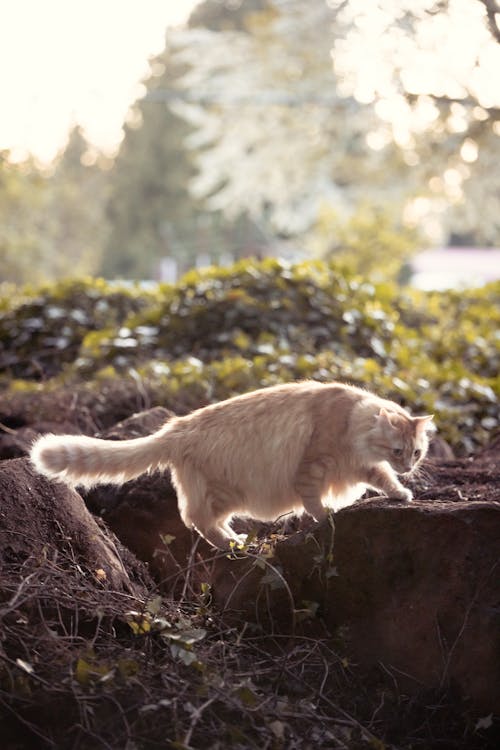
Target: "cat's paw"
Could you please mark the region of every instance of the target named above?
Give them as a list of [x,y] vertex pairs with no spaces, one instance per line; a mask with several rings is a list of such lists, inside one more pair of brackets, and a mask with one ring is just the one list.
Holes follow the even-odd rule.
[[248,534],[236,534],[233,532],[231,536],[230,543],[231,544],[231,541],[235,547],[239,548],[241,548],[247,545]]
[[401,488],[401,489],[391,493],[391,497],[395,499],[407,502],[411,502],[413,499],[413,494],[410,489],[405,488]]

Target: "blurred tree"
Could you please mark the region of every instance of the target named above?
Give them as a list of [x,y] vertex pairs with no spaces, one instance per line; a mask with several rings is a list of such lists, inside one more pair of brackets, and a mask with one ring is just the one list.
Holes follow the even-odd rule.
[[[199,173],[190,185],[195,196],[205,199],[209,207],[231,216],[243,210],[260,221],[265,221],[270,230],[288,236],[299,236],[307,245],[326,203],[340,217],[348,215],[361,200],[384,206],[399,204],[415,188],[409,180],[402,191],[401,178],[406,167],[397,149],[387,148],[383,154],[367,147],[366,138],[378,121],[373,110],[362,106],[351,96],[340,96],[331,63],[332,26],[336,15],[324,0],[311,0],[306,11],[299,0],[267,3],[265,9],[247,16],[245,31],[202,31],[179,35],[178,58],[191,67],[182,82],[189,96],[175,107],[197,130],[188,142],[196,152]],[[392,180],[383,180],[388,170],[392,173]]]
[[379,148],[389,141],[397,143],[407,164],[418,176],[422,189],[415,205],[409,207],[410,213],[425,213],[444,229],[445,233],[468,235],[480,243],[491,244],[500,242],[500,175],[496,166],[500,153],[500,89],[497,78],[500,67],[500,6],[497,0],[420,0],[416,2],[395,3],[391,0],[380,0],[375,4],[365,4],[353,1],[331,0],[331,5],[338,9],[333,54],[336,74],[343,80],[343,89],[362,102],[373,103],[378,117],[378,125],[369,136]]
[[193,192],[212,208],[230,215],[245,210],[278,231],[300,237],[306,244],[318,244],[317,230],[326,207],[339,218],[347,217],[360,205],[370,204],[391,210],[408,222],[424,227],[432,239],[442,241],[451,230],[473,233],[479,242],[498,242],[500,233],[498,150],[500,91],[494,86],[500,61],[494,0],[465,0],[364,3],[360,0],[310,0],[306,10],[300,0],[269,0],[265,8],[246,17],[245,30],[212,26],[215,31],[197,29],[178,35],[179,60],[191,67],[183,82],[187,97],[175,109],[197,129],[189,140],[200,172],[192,183]]
[[236,0],[205,0],[198,4],[192,12],[188,23],[191,28],[202,27],[214,31],[245,30],[249,18],[253,13],[261,11],[269,7],[270,3],[269,0]]
[[0,281],[8,281],[16,283],[39,280],[39,270],[44,253],[43,242],[39,236],[37,225],[43,215],[46,203],[46,185],[44,179],[30,160],[20,164],[13,164],[10,160],[10,155],[7,151],[0,153]]
[[192,202],[187,190],[188,183],[194,173],[192,159],[184,147],[184,141],[191,129],[186,123],[172,112],[168,101],[159,100],[154,96],[157,90],[166,86],[174,93],[180,68],[172,63],[168,48],[163,53],[150,61],[150,77],[145,82],[147,95],[135,103],[129,113],[124,130],[124,137],[110,177],[110,195],[107,209],[111,230],[102,265],[102,272],[109,277],[117,276],[127,278],[155,278],[161,257],[178,253],[180,238],[191,225],[193,214]]
[[55,162],[53,172],[47,182],[48,196],[46,213],[42,230],[50,242],[52,256],[44,261],[44,271],[51,279],[71,275],[91,275],[96,273],[101,259],[108,232],[105,210],[108,192],[108,163],[104,162],[106,169],[101,168],[101,156],[90,147],[78,125],[69,132],[67,144]]
[[355,212],[346,219],[342,219],[326,204],[319,214],[314,233],[314,241],[318,246],[319,253],[328,257],[334,257],[353,273],[369,277],[375,281],[385,281],[389,278],[407,281],[407,275],[403,270],[418,246],[419,237],[415,230],[403,224],[396,214],[387,209],[381,210],[371,205],[360,205]]
[[12,163],[7,152],[0,156],[0,264],[2,280],[18,283],[44,281],[74,275],[90,274],[96,271],[106,232],[106,224],[103,212],[106,193],[106,175],[92,160],[88,145],[79,129],[75,127],[70,133],[66,147],[49,170],[42,170],[30,159],[18,164]]
[[[203,203],[191,194],[189,187],[196,174],[193,154],[186,144],[194,128],[176,113],[176,103],[184,94],[180,85],[187,66],[174,60],[167,35],[165,50],[150,61],[150,73],[145,81],[146,93],[130,110],[124,130],[124,137],[110,177],[110,193],[107,210],[111,230],[100,270],[107,277],[147,279],[158,277],[162,258],[173,257],[181,271],[192,266],[199,257],[207,261],[217,261],[222,257],[253,253],[265,240],[255,225],[244,216],[236,216],[230,221],[220,212],[207,210]],[[196,9],[190,24],[208,24],[213,27],[225,25],[229,16],[232,24],[241,25],[245,16],[242,5],[230,11],[222,3],[209,0]],[[258,0],[251,0],[249,7],[259,7],[262,3]]]

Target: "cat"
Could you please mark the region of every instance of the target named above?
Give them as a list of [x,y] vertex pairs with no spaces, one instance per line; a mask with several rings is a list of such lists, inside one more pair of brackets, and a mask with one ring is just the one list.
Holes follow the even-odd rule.
[[426,455],[433,416],[413,417],[399,405],[356,387],[336,382],[323,384],[313,380],[264,388],[198,409],[187,416],[175,417],[153,434],[142,438],[119,441],[110,441],[84,436],[64,436],[46,435],[37,439],[31,450],[31,460],[39,472],[72,485],[90,486],[100,483],[121,484],[152,469],[169,467],[177,493],[180,514],[187,527],[193,527],[214,547],[225,549],[232,540],[241,541],[230,526],[231,516],[248,516],[261,521],[269,521],[289,512],[307,512],[318,522],[328,513],[327,506],[343,500],[354,501],[369,487],[401,500],[410,502],[413,493],[399,482],[397,475],[411,473]]

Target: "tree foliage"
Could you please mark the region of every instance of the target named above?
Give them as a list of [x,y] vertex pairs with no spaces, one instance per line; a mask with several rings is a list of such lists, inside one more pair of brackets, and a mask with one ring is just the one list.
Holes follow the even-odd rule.
[[[213,32],[200,29],[190,31],[179,38],[179,57],[191,67],[183,83],[190,92],[189,101],[178,109],[198,130],[189,142],[197,151],[199,174],[192,184],[194,194],[206,197],[209,206],[231,215],[244,210],[265,221],[273,230],[290,234],[303,234],[316,219],[320,205],[327,201],[344,213],[358,190],[360,171],[366,176],[380,167],[378,154],[372,153],[372,160],[362,146],[370,125],[370,114],[363,119],[354,117],[359,108],[353,98],[340,98],[337,94],[329,53],[331,41],[328,31],[333,15],[325,3],[314,0],[305,13],[301,3],[270,4],[269,8],[248,16],[245,30]],[[384,188],[378,185],[378,202],[384,202]]]
[[399,3],[382,0],[375,5],[335,0],[330,4],[338,9],[332,52],[335,72],[341,78],[344,91],[375,108],[379,123],[370,136],[373,144],[383,149],[384,144],[395,142],[402,151],[405,161],[418,178],[420,188],[418,194],[426,197],[426,210],[450,232],[474,235],[475,241],[490,244],[500,241],[499,209],[500,179],[495,166],[500,150],[500,89],[494,84],[500,64],[500,33],[498,23],[500,8],[496,0],[423,0]]
[[500,100],[495,83],[500,54],[497,0],[421,0],[411,3],[311,0],[306,6],[298,0],[247,0],[241,3],[206,0],[196,8],[186,29],[168,31],[164,52],[151,60],[143,98],[134,103],[124,126],[124,139],[114,163],[95,153],[76,126],[51,169],[41,169],[33,159],[14,165],[6,152],[0,158],[0,259],[3,280],[18,283],[100,272],[109,278],[156,278],[163,258],[173,257],[182,271],[196,262],[280,252],[279,241],[292,239],[295,252],[349,257],[349,267],[394,277],[417,245],[414,227],[441,242],[448,236],[488,245],[500,242],[499,171]]
[[46,194],[44,178],[36,170],[30,161],[20,165],[11,164],[9,154],[4,152],[0,156],[0,263],[2,270],[3,281],[19,283],[33,278],[33,269],[39,265],[45,252],[36,231],[36,216],[38,220],[43,215],[46,204]]
[[245,29],[192,29],[177,36],[180,59],[191,68],[183,83],[188,93],[178,111],[198,130],[190,140],[200,172],[191,186],[196,196],[204,196],[210,206],[231,215],[244,208],[277,230],[316,240],[314,228],[325,203],[338,215],[346,217],[361,203],[392,207],[406,222],[423,223],[431,238],[443,240],[448,232],[472,233],[478,242],[493,243],[498,240],[498,174],[494,167],[498,157],[498,92],[493,88],[500,52],[483,1],[452,0],[446,3],[422,0],[418,3],[369,3],[314,0],[305,6],[297,0],[269,1],[264,8],[246,15]]
[[317,245],[317,253],[341,261],[347,268],[365,277],[381,281],[392,279],[406,281],[407,263],[414,253],[418,243],[418,236],[415,230],[404,225],[394,212],[380,210],[369,205],[360,206],[358,210],[343,221],[329,205],[325,204],[320,210],[314,230],[314,243],[312,249]]
[[157,275],[161,258],[167,255],[178,255],[189,250],[181,246],[188,241],[186,235],[193,220],[193,204],[186,189],[195,169],[183,143],[190,130],[189,126],[172,112],[168,101],[160,101],[154,96],[158,88],[175,89],[180,67],[173,64],[167,48],[164,53],[150,61],[150,75],[145,82],[147,95],[134,104],[124,129],[124,137],[110,177],[110,195],[107,212],[112,227],[101,270],[107,277],[140,278],[153,278]]
[[[176,103],[187,94],[182,82],[187,66],[174,55],[168,34],[163,52],[150,60],[150,72],[144,82],[146,93],[131,108],[124,129],[124,137],[110,176],[110,196],[107,209],[111,230],[101,268],[102,273],[109,278],[117,277],[143,279],[158,278],[163,257],[173,258],[182,271],[195,264],[198,257],[204,257],[208,261],[251,251],[264,240],[255,225],[243,214],[229,220],[218,211],[209,210],[206,205],[190,192],[190,185],[197,173],[194,156],[188,145],[194,127],[176,113]],[[199,5],[191,19],[192,27],[199,25],[214,28],[241,27],[247,12],[243,7],[226,8],[219,3],[210,1]],[[257,8],[261,4],[255,0],[254,4]]]
[[84,137],[81,129],[77,126],[70,132],[67,144],[55,164],[53,175],[47,182],[49,197],[49,204],[47,208],[46,228],[42,231],[51,241],[51,263],[44,262],[45,274],[51,279],[97,273],[109,229],[105,213],[105,209],[108,193],[108,172],[100,164],[99,155],[95,154]]
[[36,283],[72,275],[94,273],[97,269],[107,228],[104,213],[106,197],[106,177],[99,164],[85,163],[89,147],[79,129],[75,128],[70,134],[67,145],[50,170],[40,168],[33,159],[20,163],[12,163],[7,152],[0,157],[0,262],[2,269],[2,281],[17,283]]

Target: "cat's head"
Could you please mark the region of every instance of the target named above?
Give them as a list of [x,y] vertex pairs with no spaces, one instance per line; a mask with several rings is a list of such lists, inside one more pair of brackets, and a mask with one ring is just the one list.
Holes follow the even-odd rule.
[[434,430],[431,416],[412,417],[398,412],[394,412],[381,408],[376,417],[376,423],[371,436],[370,446],[377,461],[387,461],[398,474],[407,474],[413,471],[424,458],[427,452],[429,443],[428,433]]

